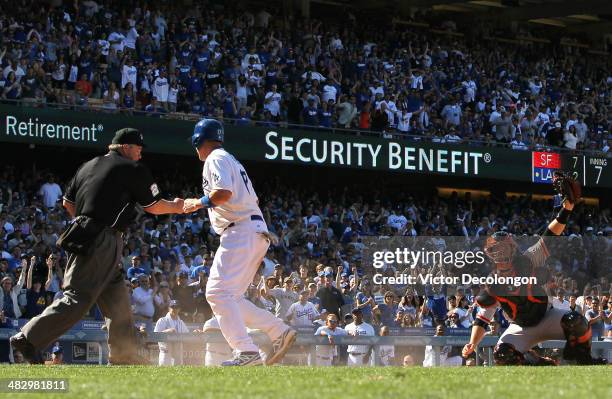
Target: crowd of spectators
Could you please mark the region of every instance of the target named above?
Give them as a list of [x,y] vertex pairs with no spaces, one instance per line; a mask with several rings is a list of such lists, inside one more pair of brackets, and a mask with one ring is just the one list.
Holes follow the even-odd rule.
[[527,40],[499,41],[486,39],[500,35],[507,38],[530,37],[532,33],[521,25],[512,29],[479,21],[466,27],[435,14],[414,14],[413,22],[428,22],[431,28],[395,23],[348,11],[341,19],[330,14],[326,20],[304,19],[297,15],[281,15],[260,8],[252,10],[227,2],[222,6],[201,2],[185,7],[181,2],[152,4],[139,1],[84,1],[56,7],[29,0],[4,6],[0,14],[0,101],[17,102],[30,106],[52,104],[75,109],[97,106],[108,112],[139,113],[158,116],[184,114],[213,117],[241,125],[281,126],[303,125],[307,128],[373,130],[388,137],[409,136],[414,139],[456,143],[469,141],[483,146],[501,145],[520,150],[560,147],[609,155],[610,126],[610,86],[612,79],[609,56],[593,54],[578,46],[561,45],[557,36],[550,44]]
[[[526,197],[499,198],[493,197],[472,198],[470,194],[443,197],[436,194],[399,194],[388,187],[367,196],[357,189],[333,189],[324,195],[303,187],[267,180],[257,186],[265,222],[280,238],[279,244],[271,247],[246,295],[259,306],[267,309],[296,327],[322,327],[332,313],[342,324],[355,308],[361,309],[364,322],[387,330],[421,327],[455,329],[468,329],[478,308],[474,299],[481,287],[477,285],[438,287],[377,284],[373,278],[374,272],[392,276],[405,271],[389,267],[376,269],[362,261],[363,240],[369,237],[404,236],[430,240],[436,245],[451,237],[461,237],[472,245],[481,245],[486,236],[498,230],[506,230],[518,236],[540,233],[551,217],[551,201],[539,201]],[[0,309],[2,326],[12,326],[12,320],[36,316],[62,293],[66,255],[54,244],[69,217],[61,207],[62,187],[51,173],[20,170],[10,165],[0,169],[0,278],[1,282]],[[201,324],[213,315],[206,299],[206,282],[219,238],[212,230],[205,212],[195,214],[153,217],[144,215],[127,230],[121,262],[132,298],[132,309],[138,321],[153,322],[167,314],[170,301],[175,300],[181,305],[180,316],[185,322]],[[576,210],[564,234],[563,248],[551,249],[551,295],[554,306],[580,310],[590,319],[596,339],[612,336],[610,295],[612,291],[610,262],[611,236],[610,210],[581,204]],[[170,195],[189,196],[192,185],[179,176],[162,177],[162,190]],[[492,333],[502,332],[509,322],[499,310],[491,325]],[[441,273],[435,264],[412,271]],[[101,317],[94,308],[90,317]]]

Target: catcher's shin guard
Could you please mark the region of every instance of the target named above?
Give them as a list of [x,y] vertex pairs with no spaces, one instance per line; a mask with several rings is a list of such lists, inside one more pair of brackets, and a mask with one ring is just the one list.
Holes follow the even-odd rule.
[[593,358],[591,354],[591,339],[592,335],[591,328],[585,316],[575,311],[569,311],[561,318],[561,325],[563,329],[565,337],[567,341],[563,353],[564,360],[575,360],[577,364],[585,365],[594,364],[607,364],[607,360],[603,358]]

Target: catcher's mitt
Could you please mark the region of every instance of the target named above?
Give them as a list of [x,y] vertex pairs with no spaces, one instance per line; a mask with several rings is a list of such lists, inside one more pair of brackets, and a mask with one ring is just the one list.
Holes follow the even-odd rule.
[[555,171],[553,175],[553,187],[556,192],[561,195],[563,199],[575,204],[581,197],[581,188],[580,183],[576,181],[575,177],[571,174],[567,172],[559,171]]

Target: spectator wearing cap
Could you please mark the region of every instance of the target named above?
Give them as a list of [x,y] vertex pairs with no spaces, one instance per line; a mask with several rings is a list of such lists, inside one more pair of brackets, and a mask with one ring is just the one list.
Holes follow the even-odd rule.
[[[374,328],[363,320],[363,313],[361,309],[354,309],[352,312],[353,322],[345,326],[347,334],[355,337],[360,336],[374,336],[375,334]],[[348,360],[347,365],[350,367],[358,367],[366,364],[366,358],[370,351],[370,347],[367,345],[349,345],[347,349],[348,355]]]
[[294,327],[311,327],[315,319],[319,317],[319,313],[314,304],[308,301],[309,291],[304,290],[299,293],[299,301],[291,304],[284,318]]
[[[186,325],[180,317],[180,309],[179,302],[175,300],[171,300],[169,304],[169,309],[168,313],[157,321],[154,328],[154,332],[162,332],[168,334],[185,334],[190,332]],[[158,342],[159,350],[159,366],[183,365],[183,346],[182,342],[167,342],[161,341]]]
[[330,345],[317,345],[315,349],[316,353],[316,366],[332,366],[334,359],[338,357],[338,347],[335,345],[334,336],[347,335],[346,331],[339,326],[338,315],[331,313],[326,316],[325,325],[318,328],[314,335],[317,336],[326,336]]
[[321,278],[321,286],[317,292],[316,296],[320,299],[320,307],[326,309],[340,317],[341,307],[345,304],[341,293],[337,288],[333,286],[333,274],[330,272],[324,272]]
[[186,318],[191,318],[195,309],[195,303],[193,295],[193,288],[189,286],[188,279],[188,273],[183,271],[178,273],[176,277],[176,284],[172,290],[172,297],[180,303],[181,303],[181,317]]
[[135,288],[132,295],[132,299],[135,306],[134,311],[134,316],[141,319],[148,320],[153,318],[155,311],[154,300],[155,292],[153,288],[150,288],[151,281],[155,282],[155,279],[145,274],[138,275],[138,282],[139,286]]
[[18,296],[25,282],[27,272],[22,272],[19,277],[19,279],[15,285],[11,277],[5,277],[0,280],[1,291],[0,294],[0,309],[4,312],[4,316],[13,319],[19,319],[22,315],[18,301]]
[[270,289],[267,284],[263,284],[265,294],[275,299],[275,316],[283,320],[286,320],[287,312],[292,304],[298,301],[298,294],[293,291],[293,285],[294,283],[292,277],[286,277],[283,281],[283,288],[274,288]]
[[166,281],[161,281],[159,284],[159,288],[154,298],[155,312],[154,316],[154,320],[158,319],[167,313],[168,311],[169,304],[172,299],[172,295],[170,289],[169,283]]
[[133,256],[131,259],[131,265],[127,270],[127,278],[131,280],[132,279],[142,274],[146,274],[144,268],[140,267],[141,261],[141,260],[140,256]]

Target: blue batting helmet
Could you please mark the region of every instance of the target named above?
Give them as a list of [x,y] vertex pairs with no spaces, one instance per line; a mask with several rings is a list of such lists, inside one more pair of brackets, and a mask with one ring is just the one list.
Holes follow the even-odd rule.
[[212,119],[202,119],[196,124],[194,128],[194,132],[192,136],[192,144],[194,148],[199,148],[203,144],[205,140],[212,140],[220,142],[224,142],[224,130],[223,125],[219,121]]

